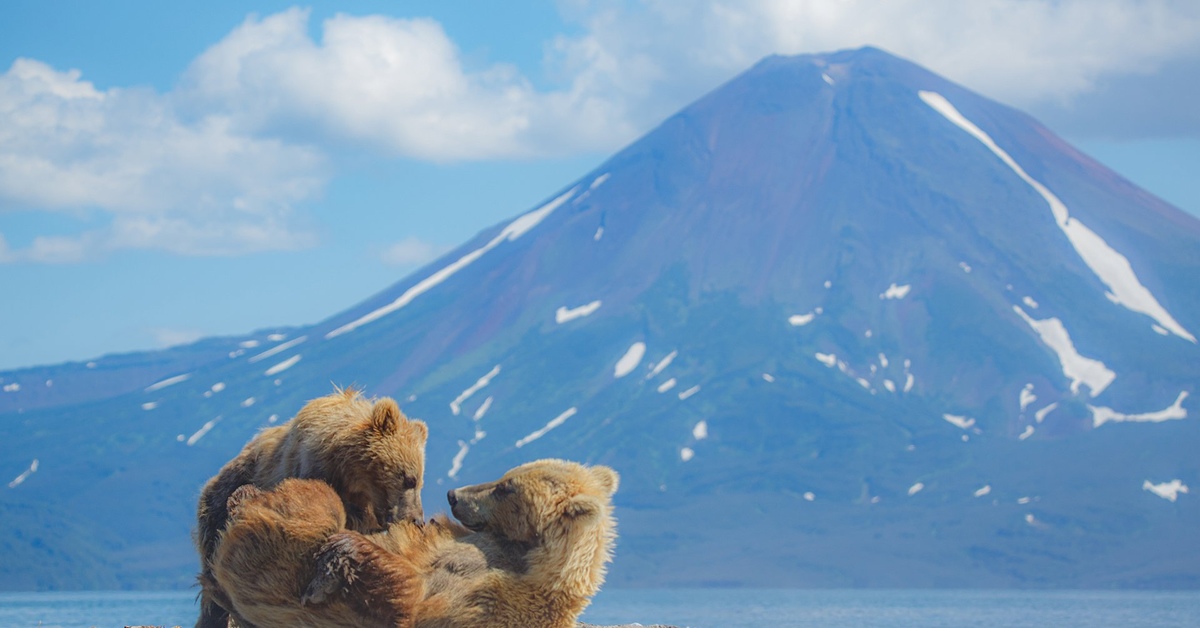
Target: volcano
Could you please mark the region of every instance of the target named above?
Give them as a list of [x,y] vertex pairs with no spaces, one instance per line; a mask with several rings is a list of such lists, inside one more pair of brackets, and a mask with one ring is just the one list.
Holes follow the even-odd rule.
[[614,586],[1200,587],[1200,508],[1187,488],[1200,482],[1195,391],[1200,379],[1200,221],[1143,191],[1067,144],[1033,119],[876,48],[766,59],[681,111],[534,209],[492,228],[371,298],[315,325],[203,340],[192,346],[0,373],[0,465],[16,478],[0,495],[4,588],[190,587],[196,563],[189,537],[199,487],[260,428],[285,419],[335,383],[397,398],[408,415],[429,423],[425,507],[434,513],[448,488],[492,479],[519,463],[548,456],[609,465],[620,471],[618,550],[608,583]]

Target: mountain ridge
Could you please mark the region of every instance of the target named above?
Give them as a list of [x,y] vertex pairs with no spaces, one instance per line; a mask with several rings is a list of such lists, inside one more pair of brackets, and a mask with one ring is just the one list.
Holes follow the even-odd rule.
[[[13,446],[0,460],[17,474],[36,456],[41,465],[0,498],[0,513],[45,511],[12,525],[21,540],[55,529],[89,550],[86,578],[37,566],[37,550],[0,572],[0,587],[21,588],[21,570],[39,573],[38,586],[188,586],[194,559],[186,540],[199,486],[259,428],[283,420],[334,382],[397,398],[407,413],[430,423],[426,506],[435,513],[445,487],[486,480],[527,459],[554,456],[608,464],[623,474],[617,502],[622,534],[610,582],[627,586],[1086,586],[1196,587],[1199,510],[1179,487],[1200,482],[1200,467],[1190,452],[1200,435],[1189,414],[1200,375],[1192,333],[1200,328],[1200,221],[1151,197],[1067,145],[1035,121],[876,48],[768,59],[693,103],[534,209],[490,228],[374,296],[314,325],[204,341],[180,349],[96,360],[94,365],[0,373],[17,390],[0,396],[0,433]],[[79,530],[74,517],[96,521],[95,530]]]

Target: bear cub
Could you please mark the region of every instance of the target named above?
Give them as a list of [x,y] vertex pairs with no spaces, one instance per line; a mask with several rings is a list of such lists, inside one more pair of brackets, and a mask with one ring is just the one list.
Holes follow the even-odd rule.
[[[302,622],[305,626],[414,626],[418,628],[571,628],[603,582],[617,533],[611,503],[619,482],[617,473],[604,465],[591,467],[560,460],[542,460],[518,466],[496,481],[449,491],[450,506],[461,525],[439,516],[424,525],[409,521],[397,522],[383,532],[366,535],[345,529],[319,539],[338,517],[330,517],[331,497],[305,500],[307,511],[284,513],[273,504],[297,502],[286,495],[255,499],[255,509],[280,510],[270,517],[234,517],[222,540],[217,563],[218,581],[239,596],[234,602],[242,616],[254,623]],[[277,591],[226,580],[241,566],[268,565],[288,571]],[[298,525],[297,533],[279,535],[275,526]],[[297,483],[282,484],[274,493],[301,491]],[[295,583],[312,575],[298,595]]]
[[228,503],[235,490],[247,484],[269,490],[288,478],[307,478],[325,481],[335,491],[343,509],[344,527],[361,532],[378,531],[399,520],[423,520],[420,492],[423,484],[425,445],[428,433],[424,422],[406,419],[393,399],[367,400],[355,389],[335,390],[333,394],[310,401],[288,423],[262,430],[204,486],[198,505],[196,543],[201,561],[201,613],[197,627],[226,627],[231,607],[226,591],[213,579],[212,562],[221,533],[229,518]]

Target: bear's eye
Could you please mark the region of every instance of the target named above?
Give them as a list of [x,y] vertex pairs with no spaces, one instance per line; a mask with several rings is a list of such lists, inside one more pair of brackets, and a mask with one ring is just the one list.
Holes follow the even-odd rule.
[[496,485],[494,491],[497,496],[505,496],[511,494],[515,491],[515,487],[509,482],[503,482]]
[[416,488],[417,484],[417,480],[415,477],[405,476],[403,484],[406,490],[410,490]]

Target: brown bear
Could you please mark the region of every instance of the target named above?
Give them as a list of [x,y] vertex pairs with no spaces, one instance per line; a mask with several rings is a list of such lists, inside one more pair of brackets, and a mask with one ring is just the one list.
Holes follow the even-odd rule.
[[[541,460],[517,467],[495,482],[461,488],[448,493],[452,509],[462,526],[438,516],[426,524],[398,522],[382,533],[367,535],[341,530],[319,543],[319,534],[284,535],[286,542],[263,542],[269,534],[260,519],[235,518],[220,543],[216,565],[217,580],[236,597],[232,603],[246,621],[265,625],[344,626],[414,626],[418,628],[570,628],[602,584],[616,535],[611,499],[620,481],[616,472],[605,466],[590,467],[559,460]],[[247,566],[294,562],[276,589],[262,591],[234,574]],[[304,521],[303,529],[311,529],[313,520],[329,522],[329,497],[321,504],[309,498],[311,512],[279,512],[279,520]],[[294,583],[310,573],[314,576],[301,594]],[[293,490],[292,485],[281,485],[276,492]]]
[[196,544],[201,558],[201,612],[197,628],[226,627],[230,605],[225,594],[212,577],[212,559],[221,530],[227,525],[227,501],[237,488],[249,484],[266,490],[289,478],[321,479],[333,488],[344,506],[345,527],[360,532],[378,531],[399,520],[424,518],[420,498],[424,469],[424,449],[428,432],[424,422],[406,419],[393,399],[367,400],[355,389],[335,390],[333,394],[309,401],[290,422],[261,431],[204,486],[199,502]]
[[[316,553],[336,533],[345,531],[346,515],[341,498],[329,485],[319,480],[287,479],[268,492],[247,484],[235,491],[228,501],[229,524],[221,533],[212,562],[212,576],[226,594],[239,626],[332,626],[349,628],[363,625],[407,627],[412,625],[411,612],[422,597],[421,580],[414,575],[416,568],[401,557],[381,553],[383,564],[363,563],[355,566],[380,575],[373,588],[366,583],[358,583],[355,596],[331,596],[314,610],[301,603],[301,595],[318,576]],[[334,559],[322,562],[324,568],[337,568]],[[408,524],[417,529],[423,526]]]

